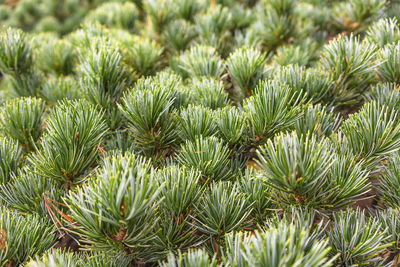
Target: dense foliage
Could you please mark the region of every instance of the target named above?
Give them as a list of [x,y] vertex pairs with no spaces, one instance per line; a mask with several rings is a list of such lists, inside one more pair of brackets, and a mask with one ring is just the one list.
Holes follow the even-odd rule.
[[143,0],[121,1],[84,0],[0,0],[0,194],[0,266],[188,266],[397,266],[400,262],[400,45],[400,0]]

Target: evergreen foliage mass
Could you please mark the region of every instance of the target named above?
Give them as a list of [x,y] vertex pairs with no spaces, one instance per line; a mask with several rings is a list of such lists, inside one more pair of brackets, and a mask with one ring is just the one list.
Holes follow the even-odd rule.
[[62,267],[91,267],[168,266],[179,267],[238,266],[399,266],[400,260],[400,0],[193,0],[0,0],[0,267]]

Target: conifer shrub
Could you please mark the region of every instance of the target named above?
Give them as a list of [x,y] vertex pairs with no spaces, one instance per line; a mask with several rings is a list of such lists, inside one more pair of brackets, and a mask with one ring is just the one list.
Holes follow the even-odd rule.
[[[11,211],[3,207],[0,214],[1,245],[2,249],[0,249],[0,258],[3,265],[8,265],[12,266],[21,264],[28,260],[31,256],[40,255],[53,246],[56,242],[55,227],[44,220],[37,215],[24,215],[15,211]],[[32,228],[30,225],[31,223],[35,225]]]
[[56,182],[64,184],[68,188],[71,184],[81,181],[76,179],[85,173],[87,169],[95,162],[101,151],[100,146],[101,140],[107,129],[101,112],[97,112],[95,108],[85,101],[77,100],[79,101],[66,101],[62,103],[53,110],[48,118],[46,131],[39,145],[38,149],[34,153],[30,154],[28,160],[37,171],[41,175],[51,178]]
[[17,141],[27,150],[30,150],[34,149],[35,145],[42,133],[42,122],[45,109],[43,100],[39,98],[17,98],[11,100],[3,106],[2,119],[2,125],[8,136]]
[[141,266],[395,266],[400,263],[400,90],[399,0],[148,0],[118,1],[90,0],[46,1],[32,0],[0,1],[0,176],[0,267],[29,266],[113,266],[118,267]]

